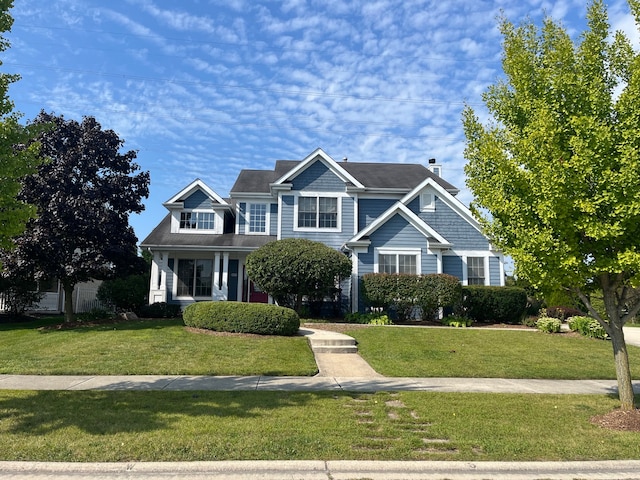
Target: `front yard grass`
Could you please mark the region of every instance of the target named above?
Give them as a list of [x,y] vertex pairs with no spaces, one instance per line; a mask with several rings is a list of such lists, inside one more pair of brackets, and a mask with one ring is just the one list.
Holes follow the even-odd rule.
[[219,336],[187,331],[180,319],[134,321],[58,330],[47,328],[55,320],[44,319],[31,323],[0,324],[0,374],[60,375],[64,374],[107,375],[141,375],[146,374],[169,375],[241,375],[308,376],[317,373],[316,364],[305,337],[247,336]]
[[535,395],[405,392],[396,393],[352,394],[341,392],[302,393],[297,392],[197,392],[0,391],[0,460],[100,462],[152,461],[337,459],[501,461],[637,459],[639,433],[606,430],[590,423],[590,417],[611,411],[619,403],[613,397],[593,395]]
[[[531,378],[544,379],[616,379],[611,342],[587,338],[569,334],[544,334],[538,331],[396,327],[370,327],[348,331],[347,334],[356,338],[360,355],[378,372],[386,376],[399,377]],[[640,347],[628,346],[632,378],[640,378]]]

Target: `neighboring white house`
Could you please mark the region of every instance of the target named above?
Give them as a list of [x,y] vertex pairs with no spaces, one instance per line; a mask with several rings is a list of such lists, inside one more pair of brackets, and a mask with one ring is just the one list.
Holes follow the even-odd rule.
[[[39,290],[43,295],[41,299],[38,303],[27,311],[37,313],[60,313],[64,311],[64,305],[65,295],[61,283],[56,280],[45,282],[39,282]],[[101,304],[96,297],[98,289],[102,282],[101,280],[88,281],[76,285],[73,292],[73,299],[74,313],[82,313],[90,311],[95,308],[100,308]],[[0,312],[5,311],[5,299],[4,294],[0,293]]]

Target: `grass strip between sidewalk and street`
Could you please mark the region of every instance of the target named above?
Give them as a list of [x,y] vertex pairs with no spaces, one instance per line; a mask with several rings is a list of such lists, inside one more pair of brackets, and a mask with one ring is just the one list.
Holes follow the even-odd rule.
[[611,411],[619,403],[613,397],[590,395],[536,395],[412,392],[361,394],[338,392],[303,393],[299,392],[210,392],[0,391],[0,460],[96,462],[154,461],[339,459],[504,461],[634,459],[638,458],[638,433],[607,430],[590,423],[590,417]]

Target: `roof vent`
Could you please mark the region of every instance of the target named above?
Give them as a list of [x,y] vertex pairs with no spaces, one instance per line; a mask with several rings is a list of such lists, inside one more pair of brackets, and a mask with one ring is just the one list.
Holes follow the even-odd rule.
[[344,157],[343,157],[342,161],[345,163],[347,163],[348,159],[346,156]]

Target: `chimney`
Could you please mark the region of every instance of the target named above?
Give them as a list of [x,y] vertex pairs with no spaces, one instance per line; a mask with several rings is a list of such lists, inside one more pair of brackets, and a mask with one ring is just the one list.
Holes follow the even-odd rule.
[[439,177],[441,177],[442,170],[442,166],[437,164],[435,158],[432,158],[428,159],[428,169],[433,173]]

